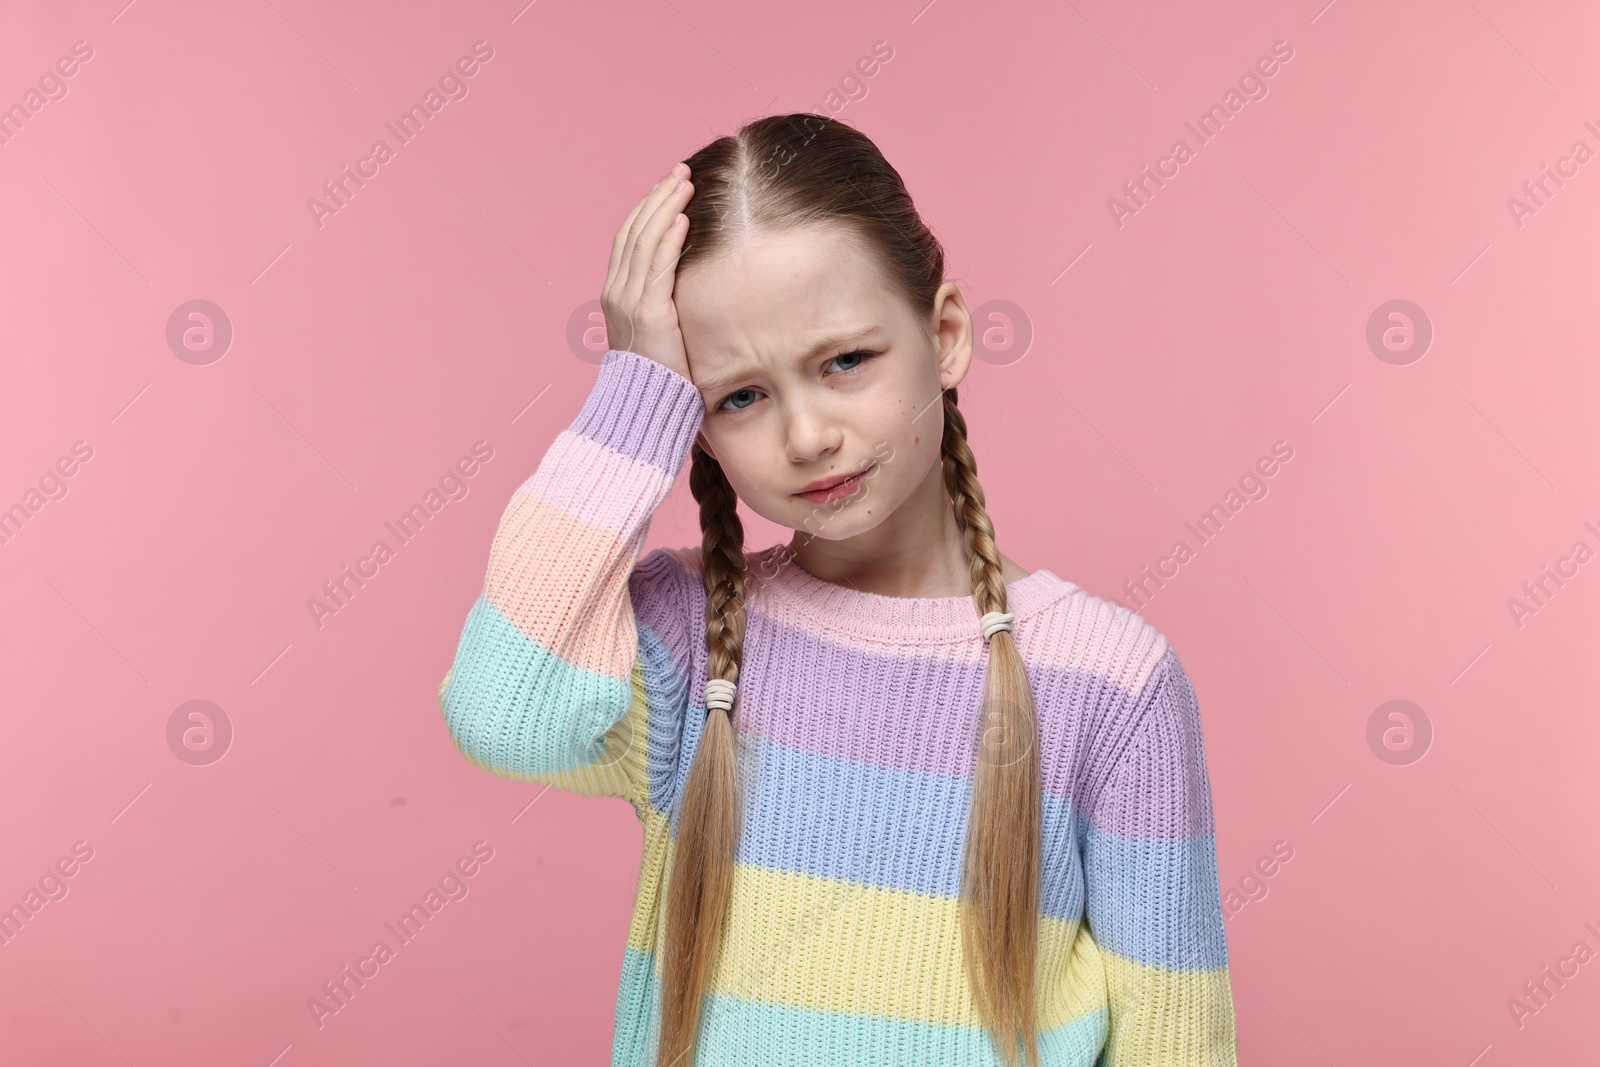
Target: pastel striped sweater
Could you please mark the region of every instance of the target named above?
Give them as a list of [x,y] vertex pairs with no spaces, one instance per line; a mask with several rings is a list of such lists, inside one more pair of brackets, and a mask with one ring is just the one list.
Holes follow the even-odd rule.
[[[747,626],[734,718],[745,768],[744,815],[729,913],[697,1044],[700,1066],[998,1065],[967,985],[960,954],[958,895],[987,650],[972,597],[894,598],[825,582],[800,569],[781,545],[747,556]],[[511,499],[493,539],[483,591],[470,610],[438,699],[460,752],[494,774],[629,800],[643,825],[644,849],[615,1008],[613,1065],[654,1065],[660,1007],[658,957],[681,796],[704,722],[707,657],[698,549],[657,549],[637,558],[653,512],[667,495],[704,416],[703,400],[689,380],[639,353],[607,351],[588,400]],[[1236,1065],[1235,1026],[1216,864],[1212,805],[1196,696],[1174,649],[1146,620],[1043,569],[1008,585],[1008,606],[1037,701],[1043,785],[1043,872],[1039,991],[1040,1048],[1045,1065]]]

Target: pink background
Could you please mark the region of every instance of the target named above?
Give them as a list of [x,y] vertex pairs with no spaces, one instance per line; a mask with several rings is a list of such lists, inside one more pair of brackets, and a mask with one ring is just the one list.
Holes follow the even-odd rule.
[[[1519,628],[1506,602],[1581,541],[1600,549],[1594,315],[1600,160],[1591,160],[1520,227],[1506,203],[1581,140],[1600,150],[1599,7],[1581,3],[1235,3],[1185,10],[1116,4],[826,3],[754,16],[743,3],[328,5],[292,0],[232,5],[107,2],[8,6],[0,21],[0,105],[19,100],[80,39],[94,54],[1,149],[0,507],[19,503],[79,440],[94,453],[0,550],[7,708],[0,747],[0,905],[18,901],[79,840],[94,854],[0,953],[4,1060],[40,1064],[604,1063],[642,835],[630,807],[492,777],[457,754],[435,702],[504,505],[592,386],[597,355],[568,345],[569,322],[599,295],[611,235],[636,198],[674,161],[751,116],[834,105],[886,151],[941,240],[970,307],[1009,300],[1034,338],[975,364],[960,393],[1003,550],[1109,598],[1158,559],[1279,440],[1294,457],[1143,609],[1183,655],[1202,702],[1225,893],[1281,840],[1294,854],[1227,923],[1242,1062],[1253,1065],[1592,1063],[1600,962],[1590,962],[1520,1027],[1506,1002],[1600,927],[1594,666],[1600,563],[1589,562]],[[495,851],[457,900],[319,1030],[306,1004],[478,840]],[[395,119],[480,39],[495,50],[454,100],[320,228],[305,205]],[[359,557],[479,439],[495,456],[343,609],[316,625],[306,602]],[[199,767],[178,759],[165,732],[176,708],[198,698],[220,706],[235,732],[224,759]],[[167,344],[168,317],[196,298],[221,306],[235,334],[223,358],[194,366]],[[1434,733],[1423,759],[1395,766],[1366,739],[1373,710],[1395,698],[1420,706]],[[1435,334],[1423,356],[1383,361],[1365,340],[1369,317],[1395,298],[1418,304]],[[1294,53],[1208,145],[1185,129],[1280,40]],[[1106,203],[1182,136],[1196,155],[1119,228]],[[699,543],[683,479],[654,522],[648,547]],[[894,55],[858,84],[845,75],[880,40]],[[753,521],[751,548],[783,532]]]

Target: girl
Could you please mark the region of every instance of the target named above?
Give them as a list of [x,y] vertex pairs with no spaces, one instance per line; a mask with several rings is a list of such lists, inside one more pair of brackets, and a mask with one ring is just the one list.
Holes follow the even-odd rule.
[[[973,322],[899,176],[866,136],[832,119],[800,114],[762,118],[700,149],[648,192],[615,235],[602,302],[610,344],[589,398],[509,503],[493,540],[483,592],[470,611],[439,701],[452,736],[467,758],[500,775],[630,800],[644,826],[645,846],[616,1005],[612,1063],[674,1065],[1236,1065],[1235,1035],[1208,779],[1195,694],[1175,651],[1142,617],[1042,569],[1029,573],[999,552],[955,391],[973,359]],[[702,547],[639,552],[652,516],[691,451],[690,486],[700,508]],[[789,544],[747,554],[736,501],[797,533]]]

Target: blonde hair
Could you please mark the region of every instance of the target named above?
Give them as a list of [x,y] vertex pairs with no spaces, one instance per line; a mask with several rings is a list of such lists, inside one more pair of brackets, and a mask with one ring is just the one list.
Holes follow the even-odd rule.
[[[679,271],[729,245],[739,231],[726,220],[774,232],[821,221],[846,225],[882,264],[892,282],[919,313],[931,314],[933,296],[943,279],[943,251],[918,215],[899,175],[866,136],[836,120],[809,113],[763,117],[703,147],[687,160],[696,190],[688,205],[689,241],[678,263]],[[961,881],[961,950],[975,1005],[1003,1063],[1039,1063],[1036,1004],[1041,868],[1041,791],[1036,709],[1024,661],[1008,630],[990,637],[970,818]],[[742,807],[734,724],[735,708],[709,710],[682,795],[675,852],[668,879],[662,958],[662,1015],[656,1062],[663,1067],[692,1067],[699,1026],[729,904]],[[735,494],[720,465],[697,444],[693,450],[689,482],[700,511],[709,677],[738,682],[746,620],[744,536]],[[977,614],[1008,610],[1002,563],[954,386],[943,392],[943,480],[968,549]]]

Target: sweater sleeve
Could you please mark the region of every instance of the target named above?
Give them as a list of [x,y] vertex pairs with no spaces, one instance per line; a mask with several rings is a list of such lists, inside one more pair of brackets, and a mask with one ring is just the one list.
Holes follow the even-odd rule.
[[672,551],[661,548],[637,560],[652,514],[668,494],[704,416],[703,402],[692,381],[640,354],[611,349],[605,354],[594,386],[575,420],[557,435],[530,477],[513,494],[493,537],[484,586],[468,614],[453,661],[439,688],[439,705],[456,746],[472,762],[500,776],[553,784],[580,794],[625,796],[643,818],[645,801],[670,785],[688,695],[683,671],[699,581]]
[[1109,1030],[1102,1063],[1107,1067],[1225,1067],[1237,1066],[1235,1022],[1217,870],[1212,803],[1196,696],[1177,654],[1168,644],[1138,695],[1133,726],[1089,812],[1084,848],[1087,920],[1104,962],[1108,996]]

